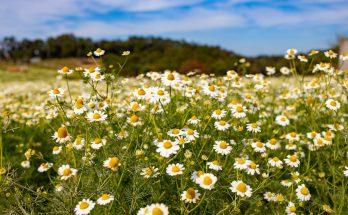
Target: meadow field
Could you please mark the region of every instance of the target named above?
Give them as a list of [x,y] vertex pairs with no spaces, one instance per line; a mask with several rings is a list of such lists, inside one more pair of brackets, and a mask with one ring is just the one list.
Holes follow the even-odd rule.
[[[281,68],[268,67],[265,74],[237,73],[233,67],[222,76],[192,72],[183,75],[173,71],[152,71],[133,77],[122,76],[122,71],[131,52],[123,52],[122,61],[106,67],[101,63],[105,50],[98,49],[88,55],[95,64],[87,68],[62,66],[57,70],[29,66],[28,72],[11,72],[0,69],[0,108],[1,112],[0,155],[0,208],[1,214],[136,214],[141,215],[196,214],[348,214],[348,149],[347,110],[348,74],[333,63],[338,58],[344,61],[348,59],[347,55],[339,55],[331,51],[325,52],[326,60],[318,64],[313,63],[318,53],[314,50],[307,55],[299,55],[295,49],[288,49],[285,56],[289,64]],[[247,63],[245,59],[240,59],[239,66]]]

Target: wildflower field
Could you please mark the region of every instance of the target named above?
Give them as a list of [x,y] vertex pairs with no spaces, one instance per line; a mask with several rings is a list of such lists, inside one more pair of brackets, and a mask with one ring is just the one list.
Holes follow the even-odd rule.
[[[141,215],[194,214],[348,214],[348,151],[347,110],[348,74],[334,63],[335,59],[348,60],[347,55],[339,55],[331,51],[320,53],[313,51],[306,55],[299,55],[295,49],[289,49],[285,56],[289,64],[281,68],[267,67],[266,75],[228,70],[224,76],[189,73],[184,75],[173,71],[151,72],[130,78],[121,75],[130,53],[123,52],[124,61],[107,66],[99,63],[90,68],[70,68],[62,66],[58,71],[61,80],[43,78],[39,81],[2,82],[0,94],[1,126],[0,147],[1,151],[0,206],[1,214],[137,214]],[[105,51],[98,49],[88,54],[91,59],[102,58]],[[326,61],[317,64],[312,62],[318,54],[326,55]],[[242,59],[238,62],[241,67],[248,62]],[[279,70],[282,76],[270,77]]]

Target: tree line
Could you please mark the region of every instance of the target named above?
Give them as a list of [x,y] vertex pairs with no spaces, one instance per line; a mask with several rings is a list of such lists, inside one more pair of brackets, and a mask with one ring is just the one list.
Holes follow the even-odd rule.
[[[134,36],[130,37],[126,40],[105,40],[95,41],[90,38],[77,37],[72,34],[65,34],[54,37],[50,37],[44,40],[40,39],[26,39],[18,40],[14,37],[5,37],[0,42],[0,59],[17,63],[29,63],[33,57],[44,59],[55,58],[86,57],[87,53],[99,47],[106,50],[107,54],[103,58],[103,63],[109,65],[119,62],[123,51],[128,50],[132,53],[125,68],[125,72],[130,75],[133,75],[150,71],[162,71],[166,69],[175,70],[183,73],[194,70],[206,73],[224,74],[228,70],[232,69],[239,70],[241,65],[239,61],[243,56],[217,46],[202,45],[194,43],[190,43],[183,40],[174,40],[155,37],[140,37]],[[273,65],[278,66],[288,64],[282,56],[262,56],[254,58],[248,58],[247,60],[250,64],[243,64],[242,67],[248,66],[249,73],[263,72],[265,67]]]

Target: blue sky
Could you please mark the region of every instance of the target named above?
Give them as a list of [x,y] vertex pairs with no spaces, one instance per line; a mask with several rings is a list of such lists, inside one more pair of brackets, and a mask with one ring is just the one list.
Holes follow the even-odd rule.
[[313,48],[324,49],[331,47],[336,41],[338,35],[348,36],[348,0],[206,0],[54,0],[1,0],[0,15],[1,28],[0,37],[12,35],[18,38],[45,38],[49,36],[54,36],[64,33],[73,33],[78,36],[90,37],[96,40],[103,39],[124,39],[131,35],[150,36],[159,36],[176,39],[181,39],[203,44],[217,45],[247,56],[253,56],[263,54],[282,54],[288,48],[296,48],[302,51],[307,51]]

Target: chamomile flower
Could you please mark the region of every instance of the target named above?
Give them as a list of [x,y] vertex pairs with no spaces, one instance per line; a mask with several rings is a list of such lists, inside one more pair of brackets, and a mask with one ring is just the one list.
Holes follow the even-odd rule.
[[293,167],[298,167],[300,164],[300,162],[297,155],[295,154],[293,155],[288,155],[287,158],[284,159],[284,161],[288,166]]
[[53,163],[43,163],[39,166],[38,171],[41,172],[45,172],[49,170],[53,165]]
[[226,141],[215,141],[215,143],[213,147],[215,151],[219,154],[223,155],[227,155],[231,152],[232,148]]
[[108,116],[101,111],[95,110],[93,112],[89,112],[86,117],[87,118],[89,122],[98,122],[105,121],[107,117]]
[[53,149],[52,153],[55,154],[59,154],[62,150],[62,146],[54,146]]
[[179,82],[180,78],[179,74],[176,72],[172,72],[168,70],[167,71],[166,70],[162,76],[161,80],[164,85],[167,86],[173,86],[177,83]]
[[97,150],[101,148],[102,146],[106,145],[106,139],[100,138],[95,138],[91,143],[91,148]]
[[284,162],[277,157],[272,157],[274,158],[270,158],[268,161],[268,164],[273,167],[278,167],[278,168],[282,167],[283,163]]
[[21,162],[21,166],[24,168],[30,168],[30,161],[28,160],[23,161]]
[[79,202],[76,206],[74,210],[76,215],[85,215],[90,213],[93,208],[94,208],[95,204],[94,202],[88,199],[83,199],[83,200]]
[[274,138],[272,138],[266,142],[266,145],[269,149],[274,150],[279,149],[281,146],[278,140]]
[[141,125],[143,124],[140,117],[137,115],[133,114],[133,115],[127,118],[127,122],[131,125],[135,127],[136,126]]
[[289,215],[296,215],[296,209],[297,211],[295,204],[293,202],[289,202],[285,210],[286,214]]
[[110,203],[114,200],[114,196],[107,193],[105,193],[97,199],[97,203],[100,205],[106,205]]
[[204,189],[208,189],[209,190],[213,189],[215,184],[217,180],[217,177],[214,175],[210,173],[205,173],[200,176],[199,176],[198,180],[198,184]]
[[182,131],[180,129],[176,128],[170,130],[166,133],[171,137],[176,137],[182,135]]
[[233,181],[231,184],[231,185],[230,189],[239,196],[244,197],[251,197],[252,193],[252,188],[248,185],[242,181]]
[[143,169],[142,170],[141,175],[145,177],[145,178],[156,177],[158,175],[157,171],[158,173],[158,168],[157,168],[153,166],[148,166],[150,167],[147,167]]
[[150,204],[152,205],[148,206],[148,213],[143,214],[145,215],[149,215],[147,214],[156,215],[168,215],[169,213],[168,207],[167,206],[163,204],[156,203],[154,204]]
[[252,147],[255,151],[260,153],[264,153],[266,150],[265,144],[259,141],[256,141],[252,143]]
[[49,96],[53,99],[61,98],[64,94],[65,91],[61,88],[56,88],[52,90],[51,90],[48,92]]
[[200,194],[197,189],[196,191],[194,188],[188,188],[187,190],[183,191],[183,193],[181,195],[181,200],[186,202],[187,203],[196,203],[196,201],[198,201],[201,194]]
[[223,120],[218,120],[220,121],[216,121],[214,124],[215,128],[218,130],[223,131],[227,130],[230,126],[231,125],[227,122]]
[[247,174],[251,175],[260,174],[259,165],[252,161],[250,161],[247,169],[246,170]]
[[192,116],[188,121],[189,124],[197,125],[200,121],[196,116]]
[[62,166],[58,168],[58,173],[60,177],[61,175],[61,180],[66,180],[71,177],[75,175],[76,175],[77,171],[77,169],[71,168],[70,165],[66,164],[67,165],[62,165]]
[[208,168],[211,169],[215,170],[217,171],[222,170],[222,166],[221,166],[219,161],[217,160],[215,160],[211,162],[207,162]]
[[236,158],[234,165],[234,168],[238,170],[246,170],[248,167],[250,163],[250,161],[244,158]]
[[299,141],[300,140],[300,136],[295,132],[291,132],[291,133],[286,134],[285,138],[290,141]]
[[246,110],[245,106],[241,105],[233,105],[231,109],[232,115],[237,118],[244,118],[246,115],[247,108]]
[[287,180],[282,180],[280,183],[282,186],[289,187],[293,184],[291,180],[285,179]]
[[121,164],[120,159],[117,157],[111,157],[109,158],[103,162],[103,166],[112,170],[112,171],[116,171]]
[[226,113],[228,113],[224,110],[218,109],[214,111],[213,110],[212,117],[212,118],[217,119],[221,119],[226,116]]
[[247,129],[248,131],[253,133],[257,133],[261,132],[261,129],[258,123],[249,123],[251,124],[247,124]]
[[87,112],[87,108],[84,106],[84,102],[82,98],[78,98],[75,102],[74,107],[74,113],[78,115],[83,114],[86,110]]
[[189,129],[183,129],[182,131],[182,135],[184,135],[186,140],[191,141],[192,141],[199,137],[199,133],[195,130],[191,129],[187,128]]
[[167,174],[171,176],[174,176],[183,174],[183,172],[185,169],[184,165],[182,164],[176,163],[178,164],[172,164],[168,165],[168,167],[166,169]]
[[71,137],[68,132],[66,127],[63,126],[59,128],[58,129],[54,134],[52,137],[57,143],[64,143],[68,141],[70,141]]
[[264,198],[266,201],[270,202],[275,200],[275,194],[271,192],[267,192],[263,194]]
[[98,48],[92,53],[96,56],[99,57],[105,54],[105,50],[101,49],[102,48]]
[[83,148],[85,143],[85,139],[80,136],[78,136],[75,140],[72,145],[76,150],[79,150]]
[[158,143],[157,146],[156,152],[160,153],[160,155],[167,158],[171,156],[172,154],[176,154],[177,152],[180,148],[177,142],[175,141],[167,140],[163,140],[163,141]]
[[302,184],[298,186],[296,190],[296,194],[299,200],[302,201],[309,201],[311,197],[311,195],[309,189],[303,184]]
[[74,71],[74,70],[69,68],[65,66],[65,67],[62,68],[58,70],[58,74],[59,73],[63,75],[69,75],[73,73]]
[[331,110],[337,111],[336,110],[340,109],[340,103],[337,101],[332,99],[328,99],[325,103],[327,108]]
[[96,82],[100,82],[105,79],[105,75],[102,75],[102,74],[98,72],[94,72],[91,76],[91,79]]
[[276,120],[276,122],[278,125],[285,126],[290,124],[290,122],[288,118],[286,116],[282,115],[278,115],[275,120]]
[[343,167],[346,169],[343,171],[343,173],[347,178],[348,176],[348,166]]
[[337,53],[336,53],[331,50],[327,50],[329,51],[324,52],[324,55],[327,57],[332,59],[337,57]]

